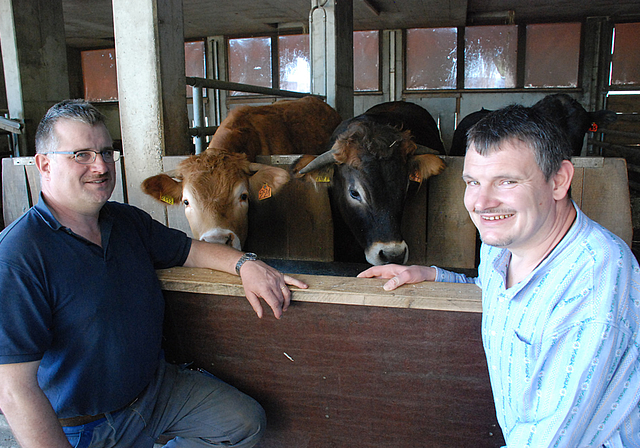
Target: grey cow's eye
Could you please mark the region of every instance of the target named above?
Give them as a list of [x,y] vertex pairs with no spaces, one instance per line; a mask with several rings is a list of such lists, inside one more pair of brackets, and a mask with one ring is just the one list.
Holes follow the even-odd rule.
[[354,189],[350,189],[349,192],[349,194],[354,200],[361,201],[361,197],[360,193],[356,190]]

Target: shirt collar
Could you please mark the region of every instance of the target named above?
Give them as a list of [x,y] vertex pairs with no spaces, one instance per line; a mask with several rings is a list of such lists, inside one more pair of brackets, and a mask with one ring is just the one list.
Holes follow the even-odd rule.
[[[40,194],[38,203],[34,205],[34,208],[46,224],[54,230],[67,229],[55,217],[46,203],[43,195],[41,192]],[[108,206],[108,202],[100,209],[99,222],[102,229],[106,224],[110,226],[113,219]]]

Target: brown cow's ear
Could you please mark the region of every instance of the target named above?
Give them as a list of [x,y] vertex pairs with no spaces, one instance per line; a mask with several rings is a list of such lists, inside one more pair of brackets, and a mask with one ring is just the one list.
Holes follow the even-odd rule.
[[141,188],[144,193],[151,196],[159,201],[169,205],[176,205],[180,203],[182,196],[182,184],[166,174],[158,174],[144,180],[141,185]]
[[289,173],[284,169],[268,165],[264,165],[249,178],[251,200],[258,200],[267,199],[282,189],[282,187],[288,183],[290,179]]
[[440,157],[432,154],[426,154],[414,156],[411,160],[409,172],[410,180],[418,182],[422,182],[430,177],[441,173],[444,169],[446,165]]

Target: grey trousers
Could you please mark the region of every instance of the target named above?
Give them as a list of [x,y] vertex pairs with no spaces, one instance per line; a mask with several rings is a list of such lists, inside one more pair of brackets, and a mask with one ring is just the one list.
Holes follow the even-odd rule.
[[123,410],[107,415],[103,419],[81,426],[63,428],[72,446],[79,448],[151,448],[160,435],[172,438],[165,446],[169,448],[226,447],[251,448],[260,440],[266,425],[266,417],[263,409],[255,400],[211,375],[162,362],[152,382],[136,401]]

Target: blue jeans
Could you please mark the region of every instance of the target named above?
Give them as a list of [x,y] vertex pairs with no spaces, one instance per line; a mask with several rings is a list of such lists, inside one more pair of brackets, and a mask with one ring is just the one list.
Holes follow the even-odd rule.
[[161,362],[155,377],[147,388],[133,404],[123,410],[108,414],[103,419],[81,426],[63,428],[72,446],[79,448],[108,448],[112,447],[151,448],[160,435],[174,438],[164,446],[170,448],[185,447],[230,447],[247,448],[252,447],[260,440],[266,425],[266,417],[263,409],[256,401],[212,375]]

